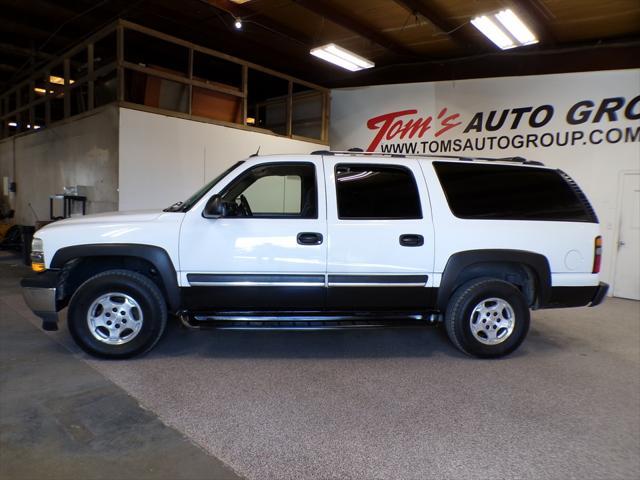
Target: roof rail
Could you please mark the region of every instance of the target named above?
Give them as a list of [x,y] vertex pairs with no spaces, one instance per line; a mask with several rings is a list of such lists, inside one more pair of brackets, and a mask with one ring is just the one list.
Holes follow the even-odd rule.
[[432,158],[455,159],[463,161],[472,161],[476,160],[483,161],[510,162],[531,165],[545,166],[542,162],[531,160],[518,156],[497,158],[457,155],[425,154],[402,154],[387,152],[375,152],[363,151],[360,149],[353,148],[346,151],[328,150],[320,150],[312,152],[313,155],[339,155],[362,156],[383,156],[399,158],[411,158],[415,157],[426,158]]

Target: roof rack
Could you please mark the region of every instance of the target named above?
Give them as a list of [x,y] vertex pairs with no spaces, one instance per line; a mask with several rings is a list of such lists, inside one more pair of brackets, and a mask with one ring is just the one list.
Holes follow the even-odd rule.
[[530,160],[519,156],[498,158],[484,157],[453,155],[429,154],[402,154],[387,152],[366,152],[359,148],[352,148],[345,151],[321,150],[311,152],[312,155],[334,155],[367,156],[384,156],[396,158],[411,158],[415,157],[426,158],[434,158],[455,159],[463,161],[472,161],[476,160],[483,161],[510,162],[531,165],[544,166],[544,163],[538,161]]

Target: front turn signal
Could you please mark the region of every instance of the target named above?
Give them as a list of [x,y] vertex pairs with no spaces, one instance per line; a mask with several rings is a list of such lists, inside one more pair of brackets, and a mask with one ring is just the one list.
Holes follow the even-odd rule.
[[32,270],[35,272],[42,272],[46,270],[45,265],[44,263],[32,262],[31,265]]
[[[44,253],[42,250],[41,240],[34,238],[34,244],[39,248],[36,250],[32,249],[30,256],[32,270],[36,272],[41,272],[45,271],[45,264]],[[37,240],[41,243],[36,245],[36,240]]]

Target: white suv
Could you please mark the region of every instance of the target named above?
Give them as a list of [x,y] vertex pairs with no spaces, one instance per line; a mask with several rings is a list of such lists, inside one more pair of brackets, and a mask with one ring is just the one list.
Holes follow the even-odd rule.
[[529,309],[598,305],[609,287],[599,281],[601,242],[597,217],[582,191],[564,172],[522,159],[487,159],[448,157],[407,157],[391,155],[320,151],[309,155],[254,156],[231,167],[184,202],[178,202],[163,211],[101,214],[55,222],[38,231],[32,245],[32,268],[39,273],[21,282],[28,305],[43,319],[43,329],[57,329],[58,312],[68,304],[68,325],[73,338],[87,353],[120,359],[150,350],[164,332],[168,313],[177,314],[187,325],[240,329],[267,328],[312,329],[444,321],[451,340],[462,351],[482,358],[509,354],[523,342],[529,327]]

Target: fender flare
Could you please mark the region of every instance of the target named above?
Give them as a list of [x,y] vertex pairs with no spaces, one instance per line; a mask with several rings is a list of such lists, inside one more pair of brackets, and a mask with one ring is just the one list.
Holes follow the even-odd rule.
[[549,263],[545,256],[537,253],[521,250],[497,249],[487,249],[485,250],[471,250],[456,253],[450,256],[443,272],[437,296],[437,305],[439,309],[444,310],[450,297],[458,286],[458,280],[463,271],[474,264],[487,263],[498,263],[521,264],[530,268],[537,278],[537,305],[545,305],[550,297],[551,293],[551,273]]
[[152,264],[157,271],[165,291],[167,303],[172,311],[177,311],[180,307],[180,291],[176,271],[172,261],[166,250],[157,246],[138,244],[86,244],[61,248],[54,255],[51,261],[50,268],[60,270],[68,261],[79,258],[112,256],[141,258]]

